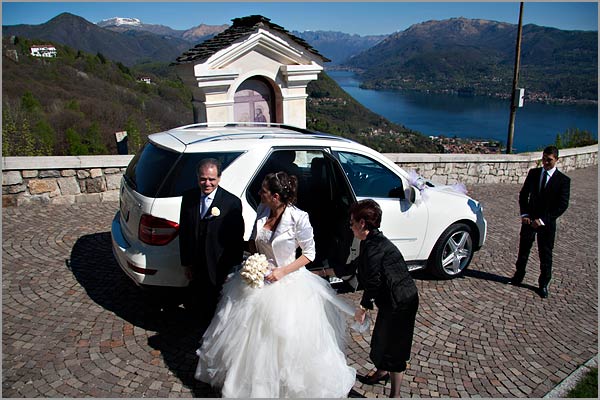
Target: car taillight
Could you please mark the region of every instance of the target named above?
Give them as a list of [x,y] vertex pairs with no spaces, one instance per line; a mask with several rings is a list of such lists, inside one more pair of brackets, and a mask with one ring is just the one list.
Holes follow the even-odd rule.
[[140,221],[139,230],[139,239],[146,244],[155,245],[165,245],[172,241],[178,234],[179,225],[175,222],[160,218],[147,214],[143,214]]

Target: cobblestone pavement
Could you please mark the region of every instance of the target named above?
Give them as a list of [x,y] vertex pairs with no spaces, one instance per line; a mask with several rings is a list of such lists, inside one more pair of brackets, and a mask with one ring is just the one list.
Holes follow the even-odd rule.
[[[194,351],[203,330],[183,308],[167,313],[154,310],[149,299],[121,273],[111,253],[110,223],[117,208],[116,202],[95,205],[43,206],[3,209],[2,330],[2,396],[8,397],[218,397],[219,393],[193,379],[196,358]],[[449,281],[436,280],[423,273],[415,274],[421,298],[413,348],[413,358],[402,382],[402,396],[410,397],[542,397],[581,365],[598,353],[597,171],[594,167],[570,172],[572,187],[570,208],[561,219],[559,237],[555,248],[554,275],[549,299],[541,299],[535,292],[538,273],[538,256],[533,253],[523,287],[515,287],[505,284],[513,272],[518,236],[517,184],[480,185],[469,187],[471,196],[482,201],[489,226],[487,244],[476,256],[463,277]],[[368,361],[369,337],[352,334],[347,351],[348,360],[363,375],[373,366]],[[383,385],[367,386],[356,382],[355,393],[369,397],[383,397]],[[357,302],[358,294],[343,294],[348,300]]]

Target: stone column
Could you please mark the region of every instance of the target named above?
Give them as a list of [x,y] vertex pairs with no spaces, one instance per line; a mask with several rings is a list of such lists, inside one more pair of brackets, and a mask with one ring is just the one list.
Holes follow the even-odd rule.
[[308,96],[306,92],[307,85],[310,81],[318,79],[318,75],[324,68],[314,62],[309,65],[282,65],[280,69],[284,82],[282,89],[282,95],[283,123],[297,126],[302,128],[306,128],[306,99]]
[[178,74],[187,86],[188,85],[192,90],[192,100],[194,123],[215,122],[226,122],[233,120],[233,99],[228,99],[227,94],[230,87],[239,76],[238,72],[223,70],[210,70],[206,64],[182,64],[176,66]]

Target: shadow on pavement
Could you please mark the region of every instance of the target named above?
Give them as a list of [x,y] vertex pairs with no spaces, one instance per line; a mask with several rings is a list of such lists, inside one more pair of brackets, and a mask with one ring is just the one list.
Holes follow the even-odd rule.
[[411,275],[415,280],[428,281],[438,281],[441,279],[432,275],[430,272],[425,269],[421,269],[419,270],[413,271],[412,270]]
[[164,362],[173,373],[181,380],[182,384],[191,389],[195,397],[219,397],[219,393],[211,389],[209,385],[196,381],[193,376],[197,361],[196,351],[200,339],[206,327],[188,311],[172,303],[168,308],[161,308],[165,295],[170,295],[170,292],[162,292],[146,291],[134,284],[121,270],[112,253],[112,245],[110,232],[103,232],[79,237],[72,249],[70,258],[66,263],[76,279],[93,301],[105,309],[115,313],[118,317],[140,328],[158,333],[148,339],[148,344],[161,352]]
[[[467,277],[492,281],[508,285],[509,280],[510,282],[510,277],[493,274],[476,270],[468,269],[464,271],[462,277]],[[522,283],[514,286],[531,290],[537,293],[538,291],[538,287],[531,285]]]
[[466,269],[461,276],[467,277],[486,280],[501,283],[507,284],[511,277],[502,276],[495,274],[490,273],[471,269]]

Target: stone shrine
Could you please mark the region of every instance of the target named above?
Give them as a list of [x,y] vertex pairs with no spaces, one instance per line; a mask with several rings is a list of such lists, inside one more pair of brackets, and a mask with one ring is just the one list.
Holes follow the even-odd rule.
[[233,25],[225,31],[185,52],[173,64],[182,80],[193,89],[194,122],[269,122],[286,124],[306,128],[306,87],[309,82],[318,78],[318,74],[323,70],[323,63],[330,61],[302,39],[293,35],[280,26],[272,23],[269,19],[259,15],[253,15],[245,17],[233,19]]

